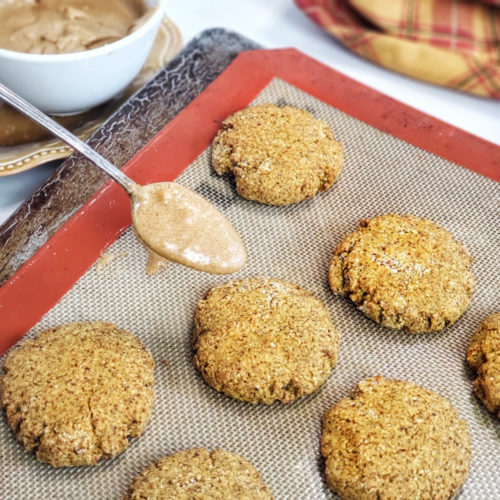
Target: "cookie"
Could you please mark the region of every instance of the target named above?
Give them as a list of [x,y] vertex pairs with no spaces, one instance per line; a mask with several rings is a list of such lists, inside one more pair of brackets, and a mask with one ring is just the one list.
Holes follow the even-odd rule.
[[250,107],[236,112],[223,121],[221,128],[213,142],[212,149],[212,166],[218,174],[232,174],[235,179],[237,192],[244,198],[266,204],[282,206],[302,201],[330,188],[340,174],[343,167],[343,149],[341,144],[335,140],[331,129],[324,121],[316,119],[307,111],[287,106],[280,107],[271,104]]
[[158,463],[145,470],[136,478],[123,500],[214,500],[218,499],[237,500],[272,500],[272,494],[268,488],[263,482],[259,473],[249,461],[233,453],[219,449],[212,451],[202,448],[196,448],[179,452],[161,459]]
[[406,381],[390,380],[377,376],[360,382],[349,399],[344,398],[324,415],[321,452],[325,460],[325,469],[328,485],[343,499],[355,500],[400,499],[443,500],[453,498],[464,482],[468,473],[471,457],[470,439],[466,424],[459,416],[449,401],[433,392]]
[[8,354],[3,369],[6,373],[0,381],[0,405],[5,410],[8,423],[27,450],[34,452],[38,459],[55,467],[83,465],[95,465],[100,459],[114,457],[129,446],[129,437],[140,436],[148,421],[153,407],[154,361],[138,338],[132,334],[116,328],[112,323],[95,322],[69,324],[46,330],[33,339],[27,340]]
[[489,315],[479,326],[467,351],[467,361],[469,365],[477,371],[478,375],[474,383],[474,390],[477,395],[482,401],[488,410],[494,413],[500,418],[500,313]]
[[335,294],[349,297],[363,313],[384,327],[415,333],[436,332],[453,323],[461,316],[468,306],[474,289],[474,278],[470,268],[472,259],[463,246],[448,231],[429,220],[410,215],[389,214],[361,221],[359,230],[348,235],[336,248],[329,269],[329,279],[331,288]]
[[314,391],[325,381],[336,362],[340,340],[340,335],[333,325],[328,312],[321,301],[299,286],[278,279],[255,277],[231,282],[214,288],[198,303],[194,317],[194,331],[193,344],[195,365],[209,385],[231,397],[248,402],[270,404],[276,401],[287,403]]

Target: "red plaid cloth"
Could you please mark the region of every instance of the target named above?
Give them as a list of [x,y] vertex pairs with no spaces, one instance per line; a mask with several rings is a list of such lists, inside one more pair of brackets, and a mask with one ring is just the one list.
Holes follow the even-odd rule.
[[[295,0],[296,5],[313,20],[354,52],[376,63],[401,73],[433,83],[488,97],[500,99],[500,9],[477,1],[465,0]],[[482,0],[494,5],[500,5],[500,0]]]

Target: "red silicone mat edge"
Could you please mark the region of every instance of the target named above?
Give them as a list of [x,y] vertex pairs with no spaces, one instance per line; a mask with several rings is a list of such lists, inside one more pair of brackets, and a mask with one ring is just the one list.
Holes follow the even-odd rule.
[[[339,73],[294,49],[252,51],[241,53],[228,68],[178,115],[124,167],[124,171],[139,183],[174,180],[193,160],[207,148],[218,129],[220,122],[233,112],[248,105],[273,77],[278,77],[341,110],[381,130],[493,179],[500,180],[500,147],[394,100]],[[127,195],[114,182],[109,182],[88,202],[28,261],[0,289],[0,355],[18,340],[46,314],[89,268],[106,248],[117,239],[130,224],[129,200]]]

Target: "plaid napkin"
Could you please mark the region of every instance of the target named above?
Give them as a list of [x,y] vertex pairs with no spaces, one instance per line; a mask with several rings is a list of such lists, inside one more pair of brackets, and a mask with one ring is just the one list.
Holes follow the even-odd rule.
[[350,49],[363,57],[388,68],[422,80],[487,97],[500,98],[500,7],[500,0],[295,0],[296,5],[313,20]]

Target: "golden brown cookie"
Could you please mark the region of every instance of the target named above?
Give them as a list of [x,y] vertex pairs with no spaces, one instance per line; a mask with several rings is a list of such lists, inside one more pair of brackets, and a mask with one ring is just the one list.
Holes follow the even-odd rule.
[[210,290],[203,300],[198,303],[194,317],[194,334],[193,343],[195,365],[209,385],[231,397],[252,403],[260,402],[270,404],[277,400],[286,403],[314,391],[325,381],[336,362],[340,340],[340,335],[333,325],[328,312],[320,300],[300,287],[278,279],[256,277],[227,283]]
[[8,354],[3,368],[6,373],[0,381],[0,405],[6,412],[8,423],[27,450],[34,452],[39,460],[55,466],[95,465],[100,459],[114,457],[129,446],[129,437],[139,436],[148,422],[153,406],[154,361],[136,335],[118,329],[111,323],[95,322],[67,324],[44,331],[34,339],[27,340]]
[[124,500],[245,500],[272,500],[272,494],[268,488],[263,482],[259,473],[249,461],[233,453],[219,449],[212,451],[202,448],[196,448],[179,452],[161,459],[158,463],[144,470],[136,479],[125,496]]
[[479,326],[467,351],[467,363],[476,370],[478,374],[474,384],[474,390],[478,397],[481,399],[488,410],[494,413],[500,418],[500,313],[489,315]]
[[470,267],[472,259],[463,246],[448,231],[429,220],[410,215],[389,214],[361,221],[359,230],[348,235],[336,248],[330,265],[329,276],[330,285],[334,293],[349,297],[363,313],[385,327],[405,330],[410,333],[436,332],[455,322],[468,307],[474,287],[474,279]]
[[239,111],[226,118],[213,142],[212,153],[212,166],[218,174],[234,174],[237,191],[243,198],[271,205],[287,205],[313,197],[317,194],[330,188],[340,174],[343,166],[343,149],[341,144],[335,140],[331,129],[324,121],[316,119],[307,111],[287,106],[280,107],[271,104],[250,107]]
[[451,499],[464,483],[469,469],[471,454],[470,439],[466,424],[459,416],[449,401],[431,391],[406,381],[390,380],[377,376],[360,382],[349,399],[344,398],[324,415],[321,451],[326,461],[325,468],[328,485],[343,499],[355,500],[402,499],[441,500]]

